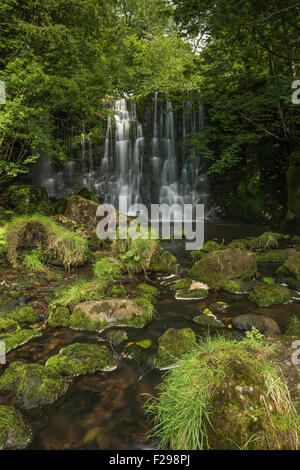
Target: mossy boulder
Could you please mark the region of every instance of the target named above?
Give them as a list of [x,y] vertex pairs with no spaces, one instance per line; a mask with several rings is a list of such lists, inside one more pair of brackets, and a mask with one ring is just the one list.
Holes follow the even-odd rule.
[[221,301],[217,301],[209,305],[209,310],[214,314],[222,314],[226,312],[231,307],[226,303]]
[[256,286],[252,292],[250,293],[249,298],[252,302],[261,307],[267,307],[276,304],[280,304],[285,303],[291,300],[291,294],[288,288],[275,284],[271,284],[265,283]]
[[116,363],[112,356],[111,352],[106,347],[95,344],[75,343],[60,350],[59,355],[51,356],[46,363],[46,367],[50,368],[61,374],[74,376],[85,375],[91,375],[98,371],[109,371],[116,368]]
[[94,202],[99,205],[99,199],[90,192],[87,187],[82,187],[76,194],[76,195],[91,201]]
[[7,207],[13,210],[16,214],[23,215],[30,215],[37,213],[45,215],[51,215],[52,206],[51,202],[48,197],[46,189],[41,187],[18,183],[10,186],[4,193],[2,197],[2,203]]
[[33,339],[34,339],[39,337],[43,335],[39,329],[35,330],[31,329],[18,329],[14,331],[0,332],[0,341],[5,342],[6,352],[7,353],[14,349],[27,343]]
[[61,265],[68,269],[72,266],[82,265],[86,262],[88,255],[88,245],[87,240],[80,235],[65,229],[56,224],[50,217],[47,217],[34,215],[21,217],[12,220],[7,229],[7,244],[6,242],[7,257],[13,266],[19,266],[23,253],[41,254],[43,260],[47,261],[55,265]]
[[184,355],[189,352],[195,347],[196,343],[196,338],[195,333],[189,328],[178,329],[170,328],[158,339],[158,354],[156,366],[161,369],[166,369],[171,367],[175,365],[178,360]]
[[22,417],[21,413],[12,406],[6,406],[0,405],[0,450],[19,450],[27,448],[31,442],[33,437],[32,432],[28,424],[25,423]]
[[70,327],[74,329],[83,330],[90,330],[101,331],[109,326],[123,325],[139,327],[145,326],[152,317],[153,309],[151,302],[147,299],[142,297],[137,299],[111,299],[96,301],[89,301],[81,303],[75,307],[70,320]]
[[3,331],[15,331],[18,327],[18,323],[14,320],[10,318],[6,318],[0,317],[0,332]]
[[108,296],[114,298],[121,298],[126,297],[126,292],[125,287],[121,284],[117,284],[119,285],[114,285],[108,292]]
[[9,391],[15,393],[17,404],[20,408],[31,409],[40,406],[52,404],[65,394],[69,386],[69,382],[53,370],[38,364],[27,364],[20,362],[12,362],[0,378],[0,392],[4,392]]
[[200,314],[193,318],[193,321],[199,325],[199,326],[207,328],[224,328],[225,326],[222,321],[218,319],[213,315]]
[[170,289],[173,291],[184,290],[189,289],[192,284],[192,280],[188,278],[184,278],[186,279],[180,279],[176,280],[170,285]]
[[239,330],[245,331],[252,330],[253,327],[259,330],[263,334],[268,336],[279,335],[280,331],[277,322],[273,319],[267,316],[262,315],[250,314],[244,314],[233,318],[232,323],[233,327]]
[[220,249],[222,246],[216,242],[214,241],[209,241],[205,243],[205,245],[200,249],[195,251],[191,251],[191,255],[193,259],[193,260],[197,260],[201,259],[204,255],[210,252]]
[[151,433],[158,441],[161,448],[173,450],[235,450],[239,449],[250,450],[299,450],[299,439],[300,419],[291,400],[288,387],[277,364],[272,361],[272,353],[265,342],[259,341],[230,341],[220,336],[202,342],[194,348],[192,352],[179,361],[179,367],[169,371],[159,385],[156,396],[148,400],[146,408],[154,423]]
[[154,272],[164,273],[168,273],[172,272],[172,269],[177,260],[176,261],[176,257],[169,252],[165,250],[162,254],[158,254],[151,259],[150,270]]
[[208,291],[205,289],[198,288],[200,289],[185,289],[176,291],[175,298],[178,300],[200,300],[204,299],[208,297]]
[[[87,199],[78,195],[74,195],[69,198],[66,209],[64,215],[68,218],[83,226],[85,231],[91,233],[95,232],[98,222],[105,216],[101,217],[97,216],[96,213],[100,203]],[[115,211],[116,223],[117,228],[121,221],[126,224],[130,219],[125,215],[121,214],[117,211]]]
[[145,283],[142,283],[138,285],[136,291],[136,295],[139,297],[143,297],[148,298],[151,302],[155,301],[156,297],[160,294],[160,291],[155,287]]
[[70,322],[70,313],[67,307],[57,307],[50,315],[48,321],[47,320],[48,325],[52,328],[65,328],[69,326]]
[[277,271],[278,274],[288,278],[290,277],[295,279],[296,281],[300,282],[300,252],[297,252],[297,253],[288,258],[288,259]]
[[206,283],[211,287],[215,289],[219,289],[225,281],[239,278],[244,279],[248,279],[255,275],[257,267],[256,257],[254,253],[246,251],[233,247],[226,247],[226,248],[211,252],[205,255],[202,259],[195,263],[190,272],[191,276],[198,280]]
[[10,313],[9,318],[10,318],[15,321],[20,325],[22,326],[26,324],[28,325],[36,323],[38,320],[38,315],[34,309],[30,307],[26,306],[19,308]]

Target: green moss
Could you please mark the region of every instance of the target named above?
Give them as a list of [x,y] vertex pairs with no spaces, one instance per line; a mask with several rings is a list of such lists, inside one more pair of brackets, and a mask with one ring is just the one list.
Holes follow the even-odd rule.
[[252,302],[261,307],[267,307],[271,305],[285,303],[291,300],[291,295],[289,290],[285,287],[274,284],[267,284],[263,285],[259,285],[253,288],[255,289],[250,293],[249,298]]
[[25,306],[14,310],[9,316],[12,320],[15,320],[18,324],[22,325],[27,324],[33,324],[37,322],[38,320],[38,316],[34,309],[30,307]]
[[137,296],[139,296],[147,298],[151,301],[154,301],[156,297],[160,294],[159,290],[155,287],[154,286],[150,286],[149,284],[142,283],[138,285],[136,291]]
[[157,256],[152,260],[151,265],[151,269],[153,272],[170,273],[172,270],[173,265],[177,262],[176,257],[170,253],[166,251],[159,256],[160,257]]
[[179,299],[179,298],[186,299],[200,299],[198,300],[204,299],[208,297],[208,291],[205,289],[198,288],[200,289],[186,290],[180,290],[176,291],[176,298]]
[[70,321],[70,328],[74,329],[75,330],[83,330],[101,331],[108,326],[107,322],[94,321],[89,318],[84,312],[80,310],[77,310],[71,314]]
[[0,391],[11,391],[15,393],[18,406],[25,409],[29,409],[44,405],[48,405],[53,403],[59,399],[68,389],[69,383],[57,373],[51,369],[37,364],[25,364],[21,362],[12,362],[0,378]]
[[158,339],[158,351],[157,366],[160,368],[166,368],[170,367],[175,364],[181,357],[191,351],[195,347],[196,343],[196,337],[194,332],[189,328],[178,329],[170,328]]
[[218,328],[224,326],[222,323],[217,320],[213,316],[205,314],[201,314],[193,318],[193,321],[199,325],[203,327],[207,327]]
[[126,291],[124,286],[122,285],[114,285],[108,292],[108,297],[117,298],[121,298],[126,297]]
[[222,283],[222,286],[221,286],[224,291],[229,293],[236,294],[246,293],[248,292],[246,288],[245,289],[245,284],[243,281],[237,280],[229,280],[231,281],[226,281]]
[[0,405],[0,450],[17,449],[25,449],[31,443],[32,439],[32,433],[28,425],[24,421],[22,417],[21,413],[12,406],[6,406]]
[[68,203],[68,197],[63,197],[52,204],[52,208],[51,213],[54,215],[64,214],[65,211]]
[[200,261],[196,262],[190,271],[190,275],[196,279],[206,283],[211,287],[215,289],[219,289],[225,281],[231,280],[236,278],[247,279],[252,277],[256,273],[257,269],[256,257],[254,253],[248,252],[232,247],[226,247],[226,248],[208,253]]
[[209,241],[205,243],[205,245],[200,249],[195,251],[191,251],[191,255],[194,261],[202,258],[204,255],[208,253],[216,250],[221,248],[223,246],[214,241]]
[[113,281],[117,279],[121,276],[121,271],[120,267],[117,263],[116,265],[115,259],[107,257],[100,259],[95,263],[93,268],[95,277],[107,281]]
[[184,290],[189,289],[192,283],[192,281],[193,280],[185,278],[187,279],[182,279],[178,281],[175,281],[170,287],[171,290],[175,291],[180,290]]
[[14,320],[10,318],[4,318],[0,317],[0,331],[16,330],[18,326],[18,323]]
[[274,250],[276,251],[272,251],[264,253],[265,252],[259,253],[257,255],[257,261],[282,262],[288,259],[288,255],[286,251],[281,250]]
[[131,318],[127,318],[123,320],[122,319],[117,322],[121,325],[123,324],[130,327],[141,328],[147,325],[152,319],[155,311],[154,306],[151,300],[147,297],[143,296],[136,299],[136,303],[138,307],[142,308],[143,312],[142,315],[133,314]]
[[99,204],[99,199],[91,193],[88,189],[89,188],[84,187],[75,194],[85,199],[89,200],[98,204]]
[[59,305],[66,306],[71,306],[77,304],[81,302],[95,299],[99,300],[104,298],[107,286],[105,282],[101,282],[97,279],[88,281],[84,280],[77,280],[64,286],[56,292],[56,299],[55,303]]
[[207,449],[222,450],[245,449],[297,449],[299,445],[300,420],[292,403],[280,369],[272,361],[272,348],[262,340],[252,337],[242,341],[230,341],[220,337],[209,338],[197,345],[178,362],[178,366],[167,373],[158,387],[159,393],[155,398],[150,398],[146,404],[146,408],[153,420],[153,427],[150,436],[158,440],[158,447],[162,449],[181,450],[200,450]]
[[42,333],[38,330],[17,330],[13,332],[0,333],[0,341],[6,342],[5,343],[6,349],[6,353],[7,353],[19,346],[25,344],[31,340],[31,339],[36,338],[42,336]]
[[298,281],[300,281],[300,252],[299,252],[294,255],[290,257],[289,258],[284,264],[281,268],[280,272],[288,277],[290,276],[292,277]]
[[95,344],[76,343],[60,350],[58,355],[53,356],[48,359],[46,366],[61,374],[75,376],[88,374],[91,375],[98,371],[105,370],[110,370],[116,367],[116,363],[113,358],[112,355],[108,349],[102,346]]
[[47,320],[48,325],[52,328],[64,328],[69,326],[70,322],[70,313],[68,309],[69,308],[61,307],[57,307],[50,315],[48,321]]
[[286,330],[285,334],[289,336],[294,336],[298,338],[300,338],[300,320],[298,317],[294,316],[293,316],[288,325]]

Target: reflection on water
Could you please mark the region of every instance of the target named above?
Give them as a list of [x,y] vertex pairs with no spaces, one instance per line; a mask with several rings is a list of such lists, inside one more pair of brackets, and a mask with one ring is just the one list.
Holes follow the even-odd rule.
[[[202,301],[177,301],[168,290],[163,288],[156,308],[157,314],[155,318],[145,329],[126,329],[128,336],[128,343],[149,339],[153,342],[147,351],[137,346],[127,350],[124,345],[114,348],[119,364],[118,370],[108,373],[99,373],[90,377],[80,377],[76,379],[65,397],[56,405],[41,413],[40,420],[36,415],[35,420],[37,438],[32,447],[36,449],[148,449],[155,444],[146,439],[149,424],[143,412],[143,408],[146,398],[143,394],[156,394],[155,388],[161,379],[161,373],[152,367],[157,348],[157,339],[170,327],[182,328],[191,327],[199,336],[208,334],[191,320],[195,315],[211,303],[220,300],[224,301],[230,305],[230,309],[226,312],[226,319],[245,313],[254,313],[267,314],[276,320],[283,331],[292,315],[296,314],[300,317],[300,303],[296,302],[266,309],[257,307],[248,301],[247,296],[238,296],[222,293],[214,293]],[[76,332],[68,329],[48,330],[43,337],[9,354],[8,362],[19,360],[44,364],[50,355],[57,354],[61,348],[75,342],[93,342],[104,341],[105,336],[101,337],[95,333]],[[227,242],[234,238],[252,235],[256,236],[264,231],[265,227],[233,225],[206,225],[206,239],[223,238]],[[189,253],[184,250],[184,241],[165,242],[164,247],[176,255],[180,264],[187,265],[190,261]],[[262,263],[259,267],[260,274],[272,275],[274,268]],[[127,354],[125,359],[121,359],[124,352],[123,348]]]

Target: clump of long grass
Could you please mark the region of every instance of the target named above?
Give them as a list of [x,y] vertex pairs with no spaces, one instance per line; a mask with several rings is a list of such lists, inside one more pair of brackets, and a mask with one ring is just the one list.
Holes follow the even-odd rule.
[[80,235],[70,231],[56,224],[51,218],[37,215],[14,218],[9,224],[6,231],[6,245],[7,257],[13,266],[18,266],[20,255],[25,248],[28,252],[29,249],[35,250],[38,247],[40,247],[47,262],[63,265],[66,269],[70,269],[70,267],[82,264],[86,261],[88,253],[88,241]]
[[277,248],[278,247],[281,240],[290,238],[289,237],[289,235],[279,234],[281,233],[269,232],[264,232],[263,234],[259,236],[257,240],[258,242],[259,247],[263,249],[273,248]]
[[[222,337],[208,338],[198,344],[196,348],[176,363],[177,367],[167,372],[158,388],[158,397],[148,397],[145,408],[152,421],[152,429],[148,436],[158,439],[159,449],[187,450],[247,448],[270,449],[284,448],[289,449],[298,449],[300,422],[288,392],[287,386],[278,367],[267,359],[274,349],[255,331],[244,341],[229,341]],[[241,383],[254,384],[253,393],[249,399],[252,405],[248,410],[241,402],[235,387]]]

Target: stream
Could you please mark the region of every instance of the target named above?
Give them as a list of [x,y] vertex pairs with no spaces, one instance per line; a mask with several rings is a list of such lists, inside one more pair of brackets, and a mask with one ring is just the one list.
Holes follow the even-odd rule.
[[[101,372],[91,376],[83,376],[76,378],[65,396],[56,404],[46,409],[36,410],[32,418],[37,437],[30,448],[47,450],[86,449],[104,449],[113,450],[150,449],[155,448],[155,443],[145,437],[151,427],[142,409],[147,397],[142,394],[157,394],[155,389],[164,373],[152,367],[157,351],[157,339],[170,327],[180,328],[191,327],[197,335],[206,336],[208,331],[193,323],[193,317],[210,304],[222,300],[230,305],[230,310],[226,312],[226,318],[248,313],[255,313],[268,315],[275,319],[283,332],[291,316],[296,314],[300,319],[300,301],[267,308],[260,308],[250,302],[245,295],[234,295],[218,292],[210,294],[209,298],[201,301],[177,300],[167,287],[160,286],[161,292],[156,305],[156,316],[148,326],[142,329],[125,328],[128,336],[128,344],[147,339],[151,341],[151,345],[147,350],[136,345],[120,348],[114,346],[114,354],[119,367],[111,372]],[[92,332],[80,332],[67,329],[47,329],[42,337],[8,354],[8,363],[18,360],[44,364],[50,355],[57,354],[61,348],[76,342],[96,343],[105,340],[105,333],[99,334]],[[205,240],[224,239],[225,243],[233,239],[248,236],[257,236],[266,230],[266,227],[242,224],[218,224],[206,223]],[[185,267],[191,264],[191,259],[184,247],[184,241],[162,242],[163,247],[175,255],[181,267]],[[278,267],[277,263],[260,263],[258,269],[261,274],[270,275]],[[232,330],[224,330],[223,334],[239,337],[239,333]]]

